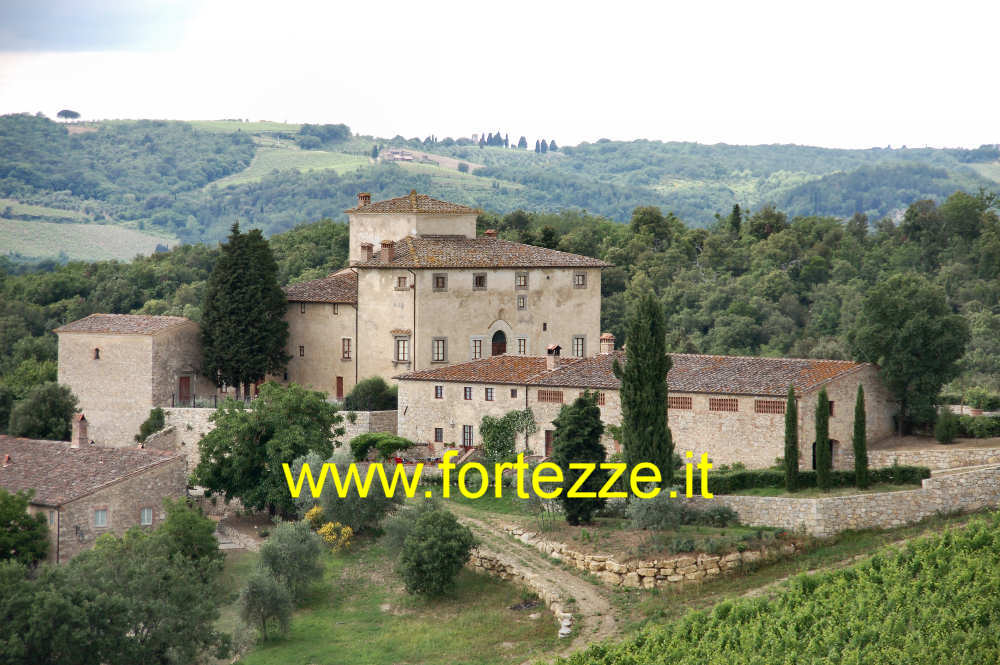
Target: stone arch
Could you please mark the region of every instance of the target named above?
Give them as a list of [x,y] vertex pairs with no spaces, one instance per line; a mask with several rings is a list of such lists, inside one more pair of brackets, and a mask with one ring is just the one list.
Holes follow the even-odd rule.
[[[502,319],[496,319],[491,324],[487,330],[487,337],[491,346],[491,355],[499,355],[506,352],[509,343],[513,335],[513,331],[510,325]],[[497,346],[499,342],[502,346]]]

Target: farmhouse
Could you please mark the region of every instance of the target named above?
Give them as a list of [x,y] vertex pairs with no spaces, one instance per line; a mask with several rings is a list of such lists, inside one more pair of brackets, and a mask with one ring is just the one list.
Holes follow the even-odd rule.
[[9,492],[34,490],[28,512],[47,516],[50,539],[49,562],[62,563],[93,545],[95,539],[106,532],[120,535],[133,526],[154,528],[164,518],[163,499],[185,497],[187,476],[183,457],[160,451],[135,448],[108,448],[89,444],[86,419],[79,413],[74,419],[72,442],[26,439],[0,435],[0,486]]
[[[767,467],[783,454],[785,399],[789,384],[794,386],[799,399],[800,464],[805,468],[813,466],[814,412],[819,390],[825,387],[831,401],[830,433],[835,454],[841,446],[850,446],[857,385],[865,386],[868,440],[875,441],[892,434],[895,405],[873,365],[851,361],[671,354],[673,366],[668,375],[668,418],[677,452],[707,453],[716,464],[741,462],[751,467]],[[595,391],[605,425],[621,425],[620,382],[612,371],[613,361],[626,362],[625,352],[613,350],[614,337],[602,335],[602,353],[590,358],[562,358],[557,345],[544,357],[499,356],[440,368],[433,368],[399,375],[398,431],[401,436],[432,446],[437,451],[453,446],[472,447],[479,445],[479,424],[483,415],[501,416],[512,410],[532,408],[538,431],[517,447],[535,456],[551,455],[554,421],[560,409],[585,391]],[[619,452],[619,446],[607,432],[604,441],[609,453]]]

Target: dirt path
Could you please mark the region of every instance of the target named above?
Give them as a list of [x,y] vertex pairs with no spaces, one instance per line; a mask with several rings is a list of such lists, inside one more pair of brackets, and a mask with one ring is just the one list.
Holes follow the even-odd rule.
[[563,655],[582,649],[591,643],[613,637],[617,632],[618,625],[613,607],[606,594],[606,590],[561,567],[532,546],[522,543],[495,528],[487,522],[472,517],[459,509],[461,521],[470,527],[481,542],[480,548],[503,561],[527,570],[534,574],[547,591],[553,592],[567,601],[573,600],[565,610],[573,613],[573,639],[568,645],[552,656]]

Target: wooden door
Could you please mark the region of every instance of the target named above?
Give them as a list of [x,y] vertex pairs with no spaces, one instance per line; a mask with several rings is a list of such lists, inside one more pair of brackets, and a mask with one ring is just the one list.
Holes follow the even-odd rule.
[[336,380],[336,399],[341,402],[344,398],[344,384],[343,377],[337,375]]
[[179,378],[178,395],[180,404],[183,405],[190,401],[191,397],[191,376],[183,376]]
[[553,440],[554,430],[545,430],[545,457],[551,457],[553,450]]

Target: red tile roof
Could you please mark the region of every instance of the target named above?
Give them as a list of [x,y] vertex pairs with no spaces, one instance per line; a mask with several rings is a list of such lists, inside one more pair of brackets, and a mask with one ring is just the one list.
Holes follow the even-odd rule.
[[477,215],[480,211],[471,207],[439,200],[423,194],[417,194],[414,189],[410,194],[386,200],[370,203],[364,206],[357,206],[344,211],[349,214],[424,214],[447,215]]
[[393,259],[387,264],[381,263],[381,251],[375,253],[371,259],[358,262],[353,265],[369,268],[522,268],[565,267],[595,268],[606,267],[611,265],[595,258],[489,237],[468,238],[463,236],[408,236],[396,242],[393,249]]
[[161,316],[96,313],[64,325],[53,331],[57,333],[99,333],[122,334],[155,334],[169,328],[192,322],[185,317],[171,316]]
[[287,300],[291,302],[305,302],[357,304],[357,274],[351,270],[345,269],[332,274],[324,278],[292,284],[284,288]]
[[[58,506],[85,495],[112,482],[180,457],[174,453],[149,449],[127,448],[110,448],[91,446],[72,449],[69,442],[27,439],[0,435],[0,486],[11,493],[34,488],[33,503],[49,506]],[[10,463],[3,465],[6,455],[10,455]]]
[[[670,390],[680,392],[776,396],[785,396],[789,385],[794,385],[798,394],[808,393],[829,380],[861,368],[866,364],[851,361],[703,355],[689,354],[671,354],[673,365],[667,377]],[[625,361],[624,351],[584,358],[562,358],[554,370],[545,370],[545,358],[505,355],[401,375],[399,380],[490,383],[514,383],[524,385],[591,388],[618,390],[621,384],[612,371],[613,360]]]

